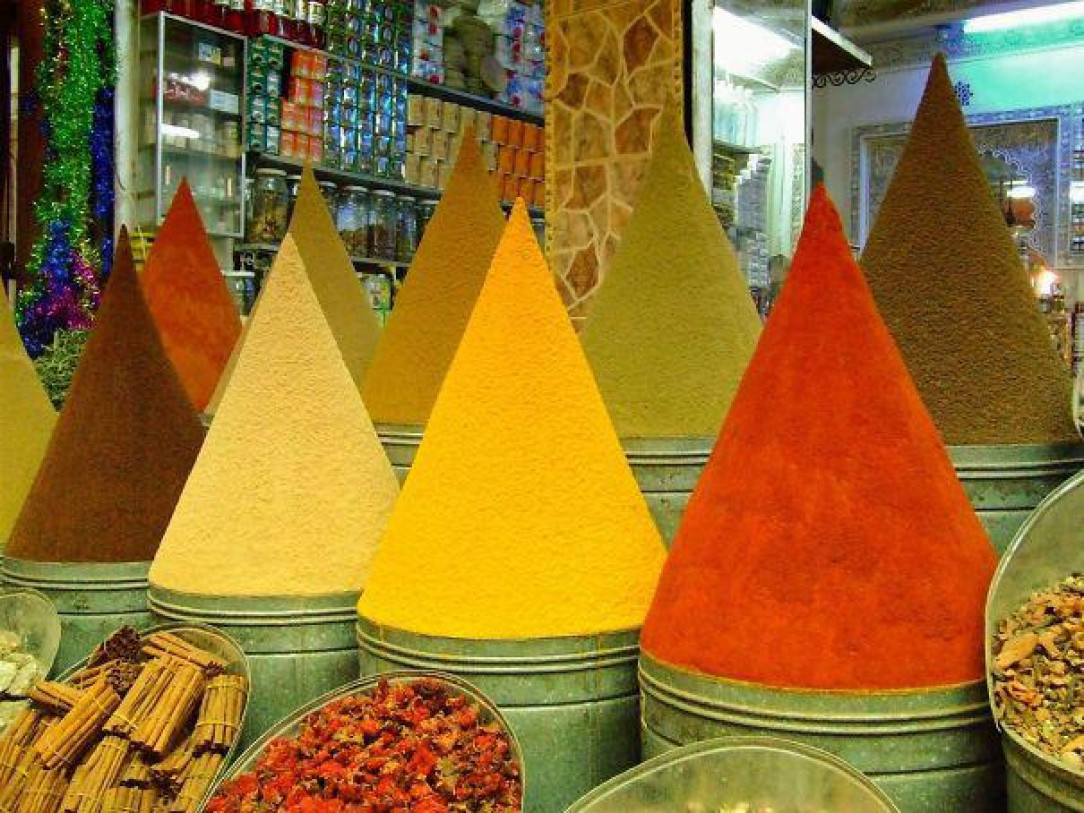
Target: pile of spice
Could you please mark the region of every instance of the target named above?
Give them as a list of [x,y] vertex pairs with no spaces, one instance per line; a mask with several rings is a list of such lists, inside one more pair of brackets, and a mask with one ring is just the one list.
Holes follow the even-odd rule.
[[979,680],[983,677],[983,610],[996,556],[956,477],[947,453],[852,257],[834,207],[821,186],[814,192],[790,274],[729,412],[715,449],[693,494],[665,566],[641,639],[642,650],[658,661],[717,677],[781,687],[839,690],[883,690],[934,687]]
[[194,813],[224,764],[225,756],[238,738],[248,693],[246,678],[228,672],[228,662],[171,632],[155,632],[143,638],[131,628],[122,628],[95,651],[84,668],[65,683],[41,682],[29,693],[33,704],[0,739],[0,810],[28,813],[117,813],[155,810],[164,813]]
[[292,237],[287,237],[266,281],[256,313],[251,317],[237,364],[202,451],[181,496],[150,573],[151,585],[189,594],[239,596],[344,594],[359,591],[399,490],[397,481],[321,310]]
[[460,638],[505,639],[584,635],[639,628],[666,552],[627,463],[580,346],[533,233],[523,202],[517,202],[437,401],[406,486],[379,547],[359,607],[361,615],[377,624],[422,634]]
[[0,412],[4,417],[4,429],[0,434],[0,553],[2,553],[46,451],[56,420],[56,414],[30,360],[7,307],[6,298],[0,293]]
[[480,707],[439,680],[423,679],[400,683],[380,682],[374,690],[333,701],[305,719],[297,736],[272,740],[252,771],[226,782],[207,806],[208,813],[239,813],[243,811],[342,810],[410,810],[416,813],[444,813],[448,811],[483,811],[517,813],[521,810],[522,790],[521,770],[507,732]]
[[240,334],[240,319],[206,233],[192,193],[186,181],[182,181],[147,259],[141,278],[148,306],[158,328],[166,354],[173,364],[195,408],[201,412],[207,407]]
[[26,637],[16,630],[0,629],[0,733],[4,732],[8,727],[22,712],[26,705],[26,698],[33,685],[46,676],[47,668],[35,655],[28,651]]
[[15,559],[51,562],[140,562],[152,560],[203,441],[204,431],[175,371],[167,357],[140,288],[126,231],[121,231],[115,261],[96,320],[42,465],[13,531],[6,554]]
[[620,437],[716,436],[760,335],[761,322],[734,253],[705,192],[685,137],[679,111],[673,106],[664,111],[650,163],[638,193],[636,208],[602,284],[590,305],[582,343]]
[[464,132],[454,170],[420,244],[364,382],[362,395],[376,424],[419,425],[426,424],[490,266],[505,223],[492,181],[486,169],[472,128]]
[[989,187],[957,99],[943,56],[937,55],[906,146],[865,247],[862,263],[878,306],[946,443],[953,445],[1079,442],[1071,410],[1071,378],[1051,344],[1050,336],[1012,238]]
[[1084,575],[1075,574],[1052,588],[1038,592],[1014,614],[1000,623],[993,644],[994,713],[997,720],[1027,742],[1078,770],[1084,769]]

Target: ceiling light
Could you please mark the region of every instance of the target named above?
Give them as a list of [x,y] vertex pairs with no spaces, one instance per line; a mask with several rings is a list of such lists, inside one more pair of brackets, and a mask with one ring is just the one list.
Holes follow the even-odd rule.
[[1084,2],[1078,1],[1036,7],[976,17],[964,22],[963,28],[966,33],[980,33],[998,31],[1026,26],[1060,21],[1084,16]]
[[798,43],[745,17],[740,16],[716,6],[713,10],[712,27],[714,38],[713,48],[716,66],[729,70],[739,72],[757,68],[784,58],[791,52],[799,48]]

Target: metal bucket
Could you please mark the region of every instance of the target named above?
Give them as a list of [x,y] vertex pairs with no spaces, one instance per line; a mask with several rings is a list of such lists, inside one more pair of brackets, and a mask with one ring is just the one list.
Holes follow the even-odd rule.
[[643,711],[643,749],[646,758],[689,743],[731,735],[765,735],[796,741],[833,753],[869,777],[903,811],[1000,811],[1004,803],[1004,784],[1000,750],[981,682],[931,690],[863,693],[786,690],[711,678],[666,666],[643,653],[640,664]]
[[5,557],[0,568],[1,579],[8,585],[33,588],[41,592],[55,604],[61,621],[62,636],[53,667],[54,673],[62,672],[84,657],[99,643],[124,624],[140,630],[150,626],[153,620],[147,606],[147,595],[149,562],[117,563],[67,563],[41,562]]
[[[226,673],[245,677],[251,688],[251,671],[244,653],[233,639],[220,631],[205,625],[198,624],[168,623],[151,627],[142,631],[144,635],[156,632],[169,632],[206,651],[222,658],[227,662]],[[210,784],[198,808],[202,810],[211,797],[213,789],[218,783],[241,746],[239,740],[226,752],[219,774],[219,778]],[[86,665],[93,647],[79,660],[71,665],[57,680],[63,681],[69,680]],[[243,730],[246,724],[252,700],[251,690],[245,707],[242,711],[241,724]],[[104,641],[108,635],[95,643],[95,647]]]
[[474,686],[453,675],[444,673],[415,671],[411,672],[394,672],[352,681],[300,707],[271,727],[249,746],[213,786],[206,800],[209,801],[224,783],[252,770],[272,740],[282,737],[294,737],[299,734],[304,720],[311,714],[337,700],[365,693],[375,688],[380,679],[387,679],[390,684],[409,683],[424,678],[435,678],[446,684],[453,692],[470,698],[481,710],[480,722],[484,724],[494,722],[509,735],[514,760],[519,766],[522,785],[526,789],[526,778],[523,768],[522,749],[507,720],[489,698],[480,693]]
[[948,451],[959,479],[998,553],[1003,552],[1027,517],[1045,497],[1067,479],[1084,468],[1084,443],[1052,445],[997,445],[949,446]]
[[713,448],[714,438],[689,437],[685,438],[629,438],[622,441],[628,461],[641,491],[667,547],[672,543],[686,506]]
[[337,687],[358,677],[354,631],[358,595],[353,593],[310,597],[242,597],[198,595],[174,592],[153,585],[149,592],[149,605],[155,616],[170,621],[203,623],[222,630],[235,639],[247,655],[252,675],[252,687],[247,722],[240,745],[243,749],[272,725],[295,709]]
[[[1025,522],[1004,554],[989,590],[986,611],[986,656],[989,699],[993,703],[992,667],[994,658],[992,646],[999,622],[1025,604],[1036,591],[1053,586],[1071,574],[1084,571],[1084,472],[1081,472],[1053,492]],[[1029,744],[1011,730],[1003,728],[1001,732],[1007,768],[1009,810],[1013,813],[1054,813],[1062,811],[1084,811],[1084,771],[1075,770]]]
[[378,436],[390,461],[400,483],[404,483],[412,466],[423,436],[424,427],[418,426],[391,425],[377,424],[376,428]]
[[600,786],[569,808],[568,813],[667,813],[674,810],[745,810],[752,806],[757,810],[835,810],[850,813],[893,813],[898,810],[881,790],[846,762],[822,750],[772,737],[728,737],[691,744],[657,756]]
[[381,627],[361,618],[357,631],[362,676],[406,669],[418,669],[449,673],[467,680],[497,704],[510,723],[522,747],[526,775],[530,777],[524,808],[527,813],[549,813],[563,810],[586,791],[639,762],[639,706],[636,679],[638,630],[593,636],[523,640],[481,640],[429,637]]

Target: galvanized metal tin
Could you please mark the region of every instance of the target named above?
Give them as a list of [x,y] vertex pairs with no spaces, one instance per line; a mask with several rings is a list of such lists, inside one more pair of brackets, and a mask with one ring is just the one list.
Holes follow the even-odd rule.
[[[203,624],[169,623],[150,627],[141,632],[145,635],[156,632],[170,632],[198,647],[227,661],[226,673],[244,676],[251,687],[252,681],[251,671],[247,658],[236,641],[220,631]],[[85,666],[93,649],[112,633],[111,631],[86,652],[84,656],[64,672],[58,679],[62,681],[67,681]],[[219,775],[223,775],[240,748],[239,740],[227,752]],[[241,725],[243,731],[251,704],[252,696],[250,692],[246,706],[242,712]],[[202,810],[211,797],[212,789],[218,782],[212,782],[204,796],[198,809]]]
[[423,436],[424,427],[420,426],[378,424],[375,428],[386,453],[399,480],[400,484],[404,483],[412,466]]
[[1084,443],[1051,445],[1013,445],[949,446],[948,450],[959,479],[998,552],[1002,553],[1027,517],[1046,496],[1068,478],[1084,468]]
[[685,438],[629,438],[622,441],[630,467],[667,546],[672,543],[686,506],[713,448],[714,438],[689,437]]
[[235,639],[247,655],[252,675],[252,690],[247,724],[240,744],[244,747],[291,711],[333,689],[358,677],[355,635],[357,593],[308,597],[233,597],[184,594],[152,586],[149,592],[149,606],[156,617],[170,621],[205,624],[222,630]]
[[439,672],[397,671],[374,676],[358,679],[336,689],[300,707],[271,727],[247,748],[214,785],[207,798],[211,798],[224,783],[252,770],[270,742],[276,738],[296,736],[300,732],[303,721],[312,713],[337,700],[371,691],[382,678],[394,683],[413,682],[423,678],[436,678],[449,685],[450,689],[473,700],[482,711],[480,720],[484,725],[492,721],[498,723],[509,736],[515,761],[519,764],[521,781],[525,790],[526,784],[521,746],[508,721],[492,701],[471,684],[453,675]]
[[844,761],[821,749],[772,737],[727,737],[683,746],[653,758],[598,787],[570,807],[567,813],[625,813],[636,811],[744,809],[753,804],[759,810],[831,810],[852,813],[892,813],[899,809],[866,777]]
[[473,640],[423,636],[383,627],[361,618],[357,630],[362,676],[404,669],[434,670],[464,677],[497,704],[507,718],[522,745],[526,772],[531,782],[524,799],[526,813],[556,813],[590,789],[639,762],[639,706],[636,679],[638,630],[593,636],[523,640]]
[[124,624],[142,630],[153,623],[147,604],[149,562],[117,563],[67,563],[39,562],[5,557],[0,568],[0,576],[5,584],[36,589],[50,599],[56,607],[61,620],[62,636],[53,667],[54,673],[62,672],[82,658],[110,634]]
[[640,661],[644,756],[653,756],[688,743],[731,735],[767,735],[795,741],[833,753],[869,777],[903,811],[998,811],[1004,807],[1004,786],[1001,757],[982,682],[931,690],[868,693],[785,690],[712,678],[671,667],[643,654]]
[[[1073,573],[1084,572],[1084,472],[1080,472],[1050,494],[1021,527],[1002,558],[989,590],[986,611],[986,649],[987,681],[990,703],[994,700],[992,672],[994,659],[993,644],[998,624],[1026,603],[1034,592],[1051,587]],[[1012,813],[1058,813],[1062,811],[1084,811],[1084,771],[1074,770],[1028,743],[1009,729],[1001,728],[1007,769],[1009,809]]]

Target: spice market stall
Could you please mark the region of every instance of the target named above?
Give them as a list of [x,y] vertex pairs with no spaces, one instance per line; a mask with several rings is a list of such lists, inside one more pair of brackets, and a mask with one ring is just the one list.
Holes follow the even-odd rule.
[[1052,347],[1048,329],[1000,209],[992,196],[942,55],[935,60],[910,135],[865,248],[861,262],[879,309],[952,456],[961,481],[998,551],[1003,550],[1026,517],[1049,491],[1084,466],[1084,444],[1073,420],[1070,371]]
[[831,751],[869,776],[903,810],[997,810],[1003,793],[1000,757],[982,686],[982,605],[997,558],[956,477],[944,448],[849,251],[836,210],[821,187],[814,193],[793,265],[678,532],[644,626],[640,672],[645,756],[693,741],[734,734],[774,735]]
[[1051,493],[1025,522],[1006,551],[991,585],[986,610],[986,664],[990,701],[1001,732],[1007,770],[1009,809],[1015,813],[1030,813],[1084,810],[1084,732],[1080,679],[1084,666],[1084,549],[1079,542],[1084,514],[1084,473],[1080,473]]

